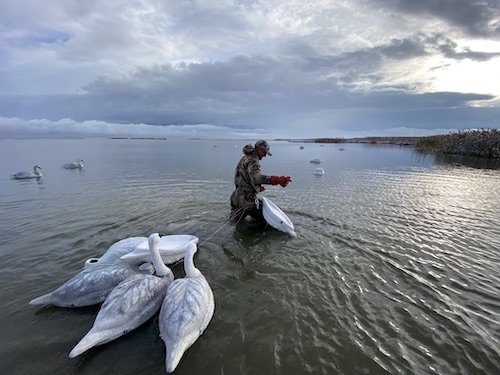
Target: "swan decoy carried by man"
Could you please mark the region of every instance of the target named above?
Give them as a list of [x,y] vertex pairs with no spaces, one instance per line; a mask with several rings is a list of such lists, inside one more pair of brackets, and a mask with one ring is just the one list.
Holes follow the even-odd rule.
[[174,371],[184,353],[203,333],[213,316],[215,307],[214,295],[207,281],[201,272],[195,267],[193,257],[196,251],[196,244],[190,243],[186,251],[184,259],[185,278],[177,279],[170,285],[160,311],[159,320],[160,334],[166,346],[166,370],[170,373]]
[[17,179],[27,179],[38,178],[42,177],[42,173],[40,172],[42,169],[39,165],[35,165],[33,169],[33,172],[29,172],[23,171],[12,175],[12,178]]
[[53,291],[29,301],[29,305],[51,305],[61,307],[80,307],[93,305],[103,302],[108,295],[120,282],[133,275],[142,272],[151,273],[151,268],[144,269],[121,261],[113,263],[94,266],[90,269],[84,269],[69,280]]
[[160,308],[167,292],[168,287],[174,281],[174,276],[171,270],[163,263],[158,249],[160,238],[159,233],[153,233],[148,239],[152,259],[157,276],[142,274],[134,275],[119,283],[107,297],[100,310],[91,329],[70,352],[69,357],[73,358],[93,347],[107,343],[135,329],[151,318]]
[[77,162],[73,162],[64,164],[63,167],[63,168],[68,169],[82,169],[84,166],[83,162],[85,162],[82,159],[78,159]]

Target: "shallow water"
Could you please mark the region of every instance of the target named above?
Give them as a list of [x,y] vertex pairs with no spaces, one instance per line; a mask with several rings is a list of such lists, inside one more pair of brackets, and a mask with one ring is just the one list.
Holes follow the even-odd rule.
[[[90,328],[100,307],[70,309],[29,306],[29,300],[54,289],[78,272],[87,258],[103,254],[111,244],[123,238],[159,232],[163,234],[190,234],[200,237],[195,263],[214,289],[216,312],[204,335],[187,351],[175,374],[380,374],[491,374],[500,372],[500,170],[497,162],[478,164],[478,160],[417,154],[408,148],[367,146],[358,144],[326,145],[271,142],[274,156],[263,159],[262,168],[266,174],[291,175],[294,181],[285,189],[269,185],[265,193],[291,217],[298,234],[297,238],[247,222],[234,227],[226,223],[234,168],[241,155],[243,141],[81,140],[0,140],[0,262],[2,340],[0,346],[2,374],[164,374],[165,349],[158,330],[156,317],[129,334],[71,360],[66,355]],[[29,169],[35,164],[42,166],[44,175],[40,180],[11,181],[10,174]],[[81,158],[86,162],[83,170],[65,170],[61,165]],[[317,178],[312,173],[317,166],[309,161],[319,157],[327,174]],[[181,278],[183,265],[176,265],[173,271]]]

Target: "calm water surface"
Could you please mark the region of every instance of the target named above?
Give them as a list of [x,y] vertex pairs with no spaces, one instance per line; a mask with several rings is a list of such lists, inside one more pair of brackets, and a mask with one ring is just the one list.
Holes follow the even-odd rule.
[[[480,166],[474,161],[420,155],[407,148],[356,145],[324,145],[271,142],[274,156],[262,160],[263,173],[293,176],[293,182],[286,188],[269,186],[265,193],[290,216],[299,235],[296,239],[280,232],[246,223],[235,227],[226,224],[234,170],[244,141],[61,140],[0,140],[0,317],[2,336],[0,343],[0,374],[164,374],[165,351],[156,317],[129,334],[71,360],[66,355],[91,327],[100,306],[75,309],[28,306],[29,300],[54,289],[81,270],[85,259],[102,254],[116,241],[133,236],[146,236],[153,232],[197,235],[200,240],[195,262],[213,288],[216,304],[215,316],[202,337],[188,350],[175,373],[182,374],[500,374],[500,171],[498,162]],[[42,167],[44,175],[40,180],[19,181],[10,179],[12,173],[31,169],[35,163]],[[319,178],[313,175],[312,158],[321,158],[326,174]],[[84,158],[85,170],[64,170],[62,164]],[[183,276],[182,264],[173,268],[178,278]]]

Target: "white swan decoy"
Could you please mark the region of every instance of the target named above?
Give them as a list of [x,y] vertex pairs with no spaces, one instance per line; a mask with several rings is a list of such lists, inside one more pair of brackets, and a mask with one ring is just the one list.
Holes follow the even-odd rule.
[[85,269],[53,291],[29,301],[29,305],[51,305],[61,307],[80,307],[93,305],[103,302],[110,292],[122,281],[131,276],[140,272],[145,272],[151,273],[151,269],[147,267],[146,271],[141,268],[122,262],[118,262],[111,264],[105,264],[93,267],[92,269]]
[[316,159],[313,159],[309,162],[315,164],[319,164],[323,161],[319,158],[314,158]]
[[119,241],[113,244],[100,258],[98,257],[90,258],[85,261],[85,269],[91,269],[98,265],[106,264],[110,264],[120,260],[120,257],[134,250],[137,246],[145,241],[147,242],[147,237],[130,237]]
[[323,168],[316,168],[313,173],[315,175],[320,177],[321,176],[325,174],[325,172]]
[[213,292],[204,276],[194,265],[193,257],[196,251],[196,244],[190,243],[186,251],[184,259],[185,278],[175,280],[168,289],[167,294],[160,310],[159,321],[160,334],[166,346],[166,371],[170,373],[174,371],[184,353],[203,333],[213,316],[215,307]]
[[269,198],[261,196],[260,198],[262,202],[262,209],[263,215],[267,223],[274,228],[280,231],[290,234],[291,236],[296,237],[297,233],[295,232],[294,225],[290,218]]
[[153,233],[148,239],[152,259],[157,276],[139,274],[130,277],[123,281],[108,295],[101,308],[90,331],[85,335],[69,354],[70,359],[75,357],[95,346],[105,344],[135,329],[148,320],[159,310],[167,292],[168,286],[174,281],[174,276],[171,270],[163,263],[159,253],[158,245],[160,241],[159,233]]
[[[190,243],[197,244],[199,240],[198,237],[191,235],[168,235],[161,237],[158,246],[161,258],[165,264],[172,264],[184,258],[185,252]],[[138,245],[133,251],[127,253],[119,258],[122,260],[133,263],[147,262],[151,262],[151,253],[148,245],[148,241],[144,241]]]
[[63,168],[68,169],[82,169],[84,166],[83,162],[85,162],[82,159],[78,159],[77,162],[73,162],[64,164],[63,167]]
[[12,178],[17,179],[27,179],[38,178],[42,177],[42,173],[37,170],[40,170],[41,172],[42,168],[38,165],[35,165],[33,169],[33,172],[29,172],[23,171],[12,175]]

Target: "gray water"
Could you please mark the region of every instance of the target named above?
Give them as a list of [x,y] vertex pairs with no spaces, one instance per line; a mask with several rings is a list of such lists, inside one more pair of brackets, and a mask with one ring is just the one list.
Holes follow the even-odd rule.
[[[153,232],[196,235],[200,240],[195,262],[212,286],[216,304],[215,314],[206,331],[187,352],[175,374],[500,374],[500,168],[494,161],[480,166],[477,161],[417,154],[409,148],[364,146],[358,144],[326,145],[271,142],[273,155],[261,161],[264,174],[291,175],[294,181],[285,189],[270,185],[265,192],[294,222],[298,238],[250,223],[226,225],[234,168],[240,157],[243,141],[97,140],[0,140],[0,319],[1,325],[0,374],[165,374],[165,347],[159,335],[157,316],[130,333],[72,360],[66,355],[91,327],[100,306],[73,309],[29,306],[30,299],[53,290],[82,269],[85,259],[103,254],[116,241],[133,236],[146,236]],[[31,170],[34,164],[42,166],[44,175],[40,180],[16,181],[8,176],[22,170]],[[312,158],[321,158],[326,174],[319,178],[313,175]],[[86,162],[83,170],[64,170],[61,165],[81,158]],[[176,277],[182,277],[182,264],[174,266]]]

